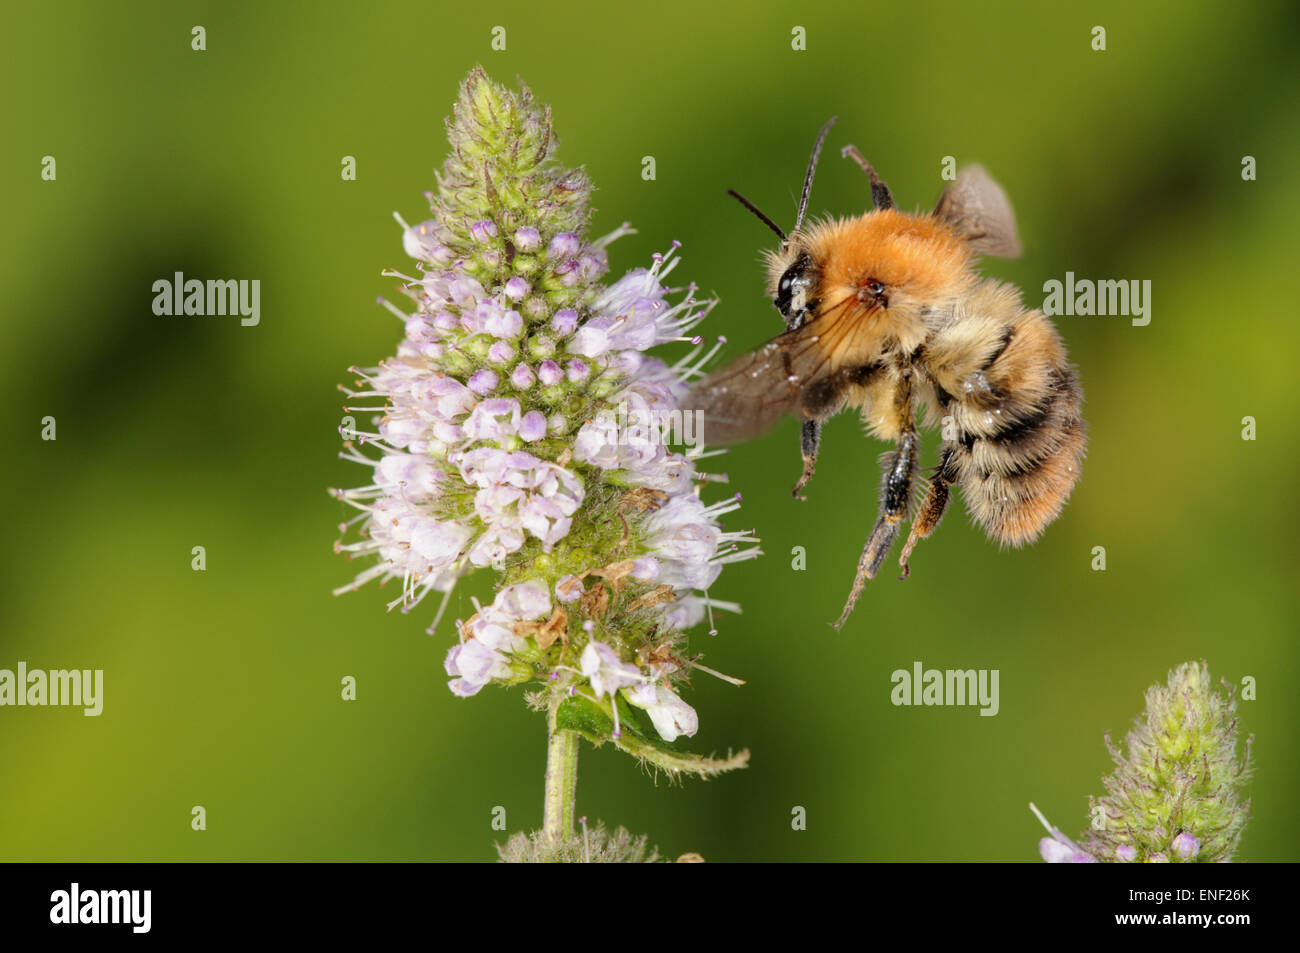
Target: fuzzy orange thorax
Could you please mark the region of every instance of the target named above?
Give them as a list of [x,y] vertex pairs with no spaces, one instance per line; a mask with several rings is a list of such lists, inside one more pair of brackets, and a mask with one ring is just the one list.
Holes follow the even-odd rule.
[[815,223],[808,231],[807,246],[813,259],[821,264],[822,288],[826,291],[858,289],[869,279],[875,279],[891,289],[904,290],[915,298],[941,297],[958,292],[973,279],[970,269],[972,255],[965,242],[944,223],[930,216],[909,214],[893,209],[870,211],[859,217]]

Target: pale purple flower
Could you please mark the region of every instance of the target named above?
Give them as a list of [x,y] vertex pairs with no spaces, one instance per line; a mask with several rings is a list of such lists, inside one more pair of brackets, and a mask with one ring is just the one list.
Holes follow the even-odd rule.
[[465,437],[471,440],[486,440],[499,442],[516,434],[520,420],[520,409],[519,402],[512,398],[492,398],[483,400],[477,405],[463,424],[463,430]]
[[487,369],[480,369],[472,374],[467,383],[470,390],[481,396],[486,396],[494,391],[499,380],[496,373]]
[[391,413],[379,423],[379,433],[390,446],[399,449],[409,448],[413,441],[420,437],[426,429],[422,422],[412,415]]
[[696,497],[688,495],[674,498],[650,516],[647,521],[650,547],[663,561],[706,562],[716,553],[720,532],[708,517],[704,504]]
[[611,470],[620,469],[619,427],[613,411],[601,411],[579,429],[574,441],[574,457],[580,462]]
[[511,374],[511,382],[512,386],[519,390],[526,390],[531,387],[535,380],[535,375],[531,368],[525,363],[521,363],[515,367]]
[[562,577],[555,585],[556,598],[563,604],[569,604],[575,601],[584,594],[585,588],[580,578],[575,575],[569,574]]
[[475,542],[468,553],[468,561],[475,566],[482,567],[498,564],[508,556],[522,548],[526,537],[522,530],[506,523],[500,523],[489,527]]
[[563,262],[554,269],[553,274],[561,279],[561,284],[566,287],[573,287],[580,283],[582,279],[579,263],[576,259],[570,259]]
[[554,386],[560,383],[564,379],[564,375],[558,364],[551,360],[545,360],[538,366],[537,373],[539,381],[545,386]]
[[491,301],[481,300],[475,306],[466,308],[460,317],[460,328],[469,335],[475,335],[485,332],[488,321],[497,314],[498,310]]
[[462,478],[468,483],[482,488],[475,498],[476,512],[489,528],[482,541],[470,553],[470,560],[477,565],[486,565],[521,547],[526,532],[538,538],[547,550],[568,533],[572,517],[585,496],[581,480],[571,471],[522,451],[510,453],[482,447],[458,455],[457,462]]
[[691,494],[674,498],[650,516],[646,523],[649,545],[661,563],[661,581],[678,588],[691,589],[707,589],[717,577],[721,567],[712,561],[717,552],[722,535],[702,502]]
[[516,229],[514,236],[514,244],[517,250],[522,252],[526,252],[534,250],[540,246],[540,235],[536,228],[529,226],[523,226]]
[[547,550],[553,545],[568,534],[572,522],[560,501],[538,496],[531,496],[521,506],[519,510],[520,521],[526,530],[544,543]]
[[616,332],[611,335],[611,347],[618,350],[644,351],[656,344],[681,338],[705,317],[711,305],[703,307],[689,294],[675,306],[666,301],[666,290],[659,281],[675,268],[678,260],[674,255],[675,248],[666,255],[660,256],[650,270],[640,269],[630,272],[604,291],[593,305],[593,313],[619,319]]
[[660,564],[655,558],[647,556],[635,559],[630,572],[631,577],[639,582],[654,583],[660,576]]
[[547,425],[545,416],[539,411],[531,410],[521,418],[517,432],[519,437],[526,442],[531,442],[541,439],[546,435]]
[[487,487],[504,482],[511,465],[511,454],[503,450],[485,447],[472,449],[458,454],[455,463],[462,478],[466,483],[480,487]]
[[429,459],[415,456],[407,453],[393,452],[381,457],[375,467],[375,482],[394,495],[405,494],[409,500],[430,501],[437,496],[442,475]]
[[580,238],[575,234],[567,232],[556,234],[549,245],[548,256],[554,259],[565,259],[570,258],[578,252],[580,245]]
[[450,252],[440,241],[440,231],[436,222],[430,220],[411,227],[404,227],[403,236],[403,247],[406,254],[412,258],[429,262],[437,262],[450,260]]
[[1049,863],[1097,863],[1097,859],[1085,851],[1067,837],[1057,828],[1050,824],[1032,802],[1029,807],[1051,836],[1042,838],[1039,843],[1039,850],[1043,860]]
[[488,242],[497,235],[497,227],[491,220],[481,220],[476,222],[471,226],[470,233],[473,240],[481,244]]
[[579,317],[577,312],[569,307],[556,312],[551,322],[551,329],[558,337],[567,337],[575,332],[578,327]]
[[449,563],[460,555],[471,535],[470,530],[462,524],[452,521],[441,521],[425,519],[418,522],[411,532],[410,545],[412,552],[435,568]]
[[1200,851],[1200,842],[1196,837],[1187,832],[1183,832],[1174,837],[1171,847],[1174,853],[1180,860],[1185,861],[1192,859]]
[[420,309],[433,314],[454,305],[450,288],[451,282],[460,277],[459,273],[453,271],[429,270],[419,279],[412,282],[411,290],[420,289]]
[[526,498],[526,491],[518,487],[496,482],[477,491],[474,498],[475,513],[484,523],[494,527],[508,527],[519,529],[522,525],[519,519],[518,504]]
[[[597,316],[588,321],[574,333],[573,338],[569,345],[569,351],[589,358],[596,357],[611,350],[610,330],[615,324],[617,319],[603,316]],[[563,333],[557,328],[557,333]]]
[[523,319],[517,311],[511,310],[494,309],[494,313],[485,321],[484,329],[487,333],[499,338],[516,339],[522,335],[524,328]]
[[545,581],[531,580],[503,588],[494,599],[493,606],[516,620],[524,621],[537,619],[550,614],[551,602]]
[[407,340],[421,348],[440,340],[441,334],[434,326],[430,317],[426,315],[418,314],[406,320],[404,329]]
[[690,594],[681,597],[676,601],[661,607],[665,628],[670,631],[685,630],[700,624],[706,618],[708,605],[704,599]]
[[[543,496],[561,501],[566,509],[566,515],[571,514],[583,500],[584,488],[582,482],[575,474],[561,466],[544,461],[538,461],[534,468],[535,478],[532,485]],[[525,453],[516,456],[527,456]]]
[[486,296],[483,287],[476,279],[469,277],[458,277],[448,283],[447,294],[454,303],[463,307],[475,307],[478,301]]
[[434,420],[432,427],[432,432],[437,441],[444,446],[458,444],[464,439],[463,429],[460,425],[441,420]]
[[639,461],[634,470],[629,470],[626,477],[629,483],[677,495],[688,492],[692,489],[696,476],[694,465],[686,458],[679,454],[671,453],[660,445],[650,457]]
[[626,694],[628,701],[647,712],[657,732],[665,741],[673,742],[680,736],[692,736],[698,731],[698,716],[694,709],[671,690],[663,685],[646,683],[639,686]]
[[[500,597],[497,602],[476,614],[462,629],[462,635],[468,636],[448,652],[444,665],[448,675],[455,676],[449,686],[454,693],[462,697],[472,696],[490,681],[508,679],[512,674],[508,657],[524,648],[525,641],[514,634],[513,625],[516,618],[498,604]],[[524,600],[533,600],[530,609],[536,606],[535,595],[523,595]]]
[[434,412],[447,420],[451,420],[472,410],[476,402],[475,392],[450,376],[435,373],[428,382],[427,396],[434,402]]
[[582,654],[580,663],[583,676],[588,679],[598,699],[610,695],[622,688],[640,684],[645,680],[638,666],[623,662],[617,652],[607,644],[592,639],[587,645]]
[[488,647],[475,638],[453,646],[448,652],[444,662],[446,673],[455,678],[448,684],[452,692],[461,697],[471,697],[495,677],[505,677],[510,671],[507,658],[501,653]]

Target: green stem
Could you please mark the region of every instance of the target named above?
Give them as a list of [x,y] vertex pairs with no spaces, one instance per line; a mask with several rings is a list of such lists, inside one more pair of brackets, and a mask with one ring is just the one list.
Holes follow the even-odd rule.
[[578,757],[580,736],[576,732],[555,729],[558,699],[552,702],[548,717],[548,753],[545,783],[543,832],[551,843],[558,844],[573,836],[576,810],[576,790]]

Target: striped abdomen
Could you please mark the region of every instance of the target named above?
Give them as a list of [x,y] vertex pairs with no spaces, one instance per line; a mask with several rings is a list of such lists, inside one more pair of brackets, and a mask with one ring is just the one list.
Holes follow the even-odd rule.
[[946,442],[945,476],[960,486],[970,515],[995,539],[1014,546],[1032,541],[1055,519],[1079,477],[1086,444],[1085,424],[1080,415],[1082,392],[1075,369],[1069,363],[1055,326],[1039,311],[1022,311],[1015,290],[989,282],[973,295],[948,326],[937,330],[927,345],[927,362],[943,415],[951,415],[952,439]]

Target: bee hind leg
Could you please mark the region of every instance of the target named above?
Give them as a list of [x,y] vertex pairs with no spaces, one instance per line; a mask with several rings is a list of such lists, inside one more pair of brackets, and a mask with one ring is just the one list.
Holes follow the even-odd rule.
[[870,178],[873,204],[876,209],[891,208],[895,207],[891,192],[886,184],[880,179],[868,160],[860,152],[855,146],[849,145],[840,150],[842,157],[852,159]]
[[839,619],[831,625],[837,629],[841,628],[853,610],[867,582],[874,578],[895,540],[901,523],[907,514],[915,473],[917,468],[918,440],[914,430],[908,429],[903,434],[896,450],[884,456],[884,476],[881,493],[881,511],[861,554],[853,587]]
[[900,580],[907,578],[910,573],[910,555],[918,542],[928,537],[938,525],[946,509],[950,496],[949,487],[955,482],[952,466],[954,447],[944,447],[939,465],[930,480],[926,495],[912,523],[910,533],[899,559],[901,570]]
[[814,474],[820,441],[822,424],[820,420],[808,419],[803,422],[801,430],[801,450],[803,469],[800,477],[792,490],[792,495],[797,499],[806,499],[802,491]]

